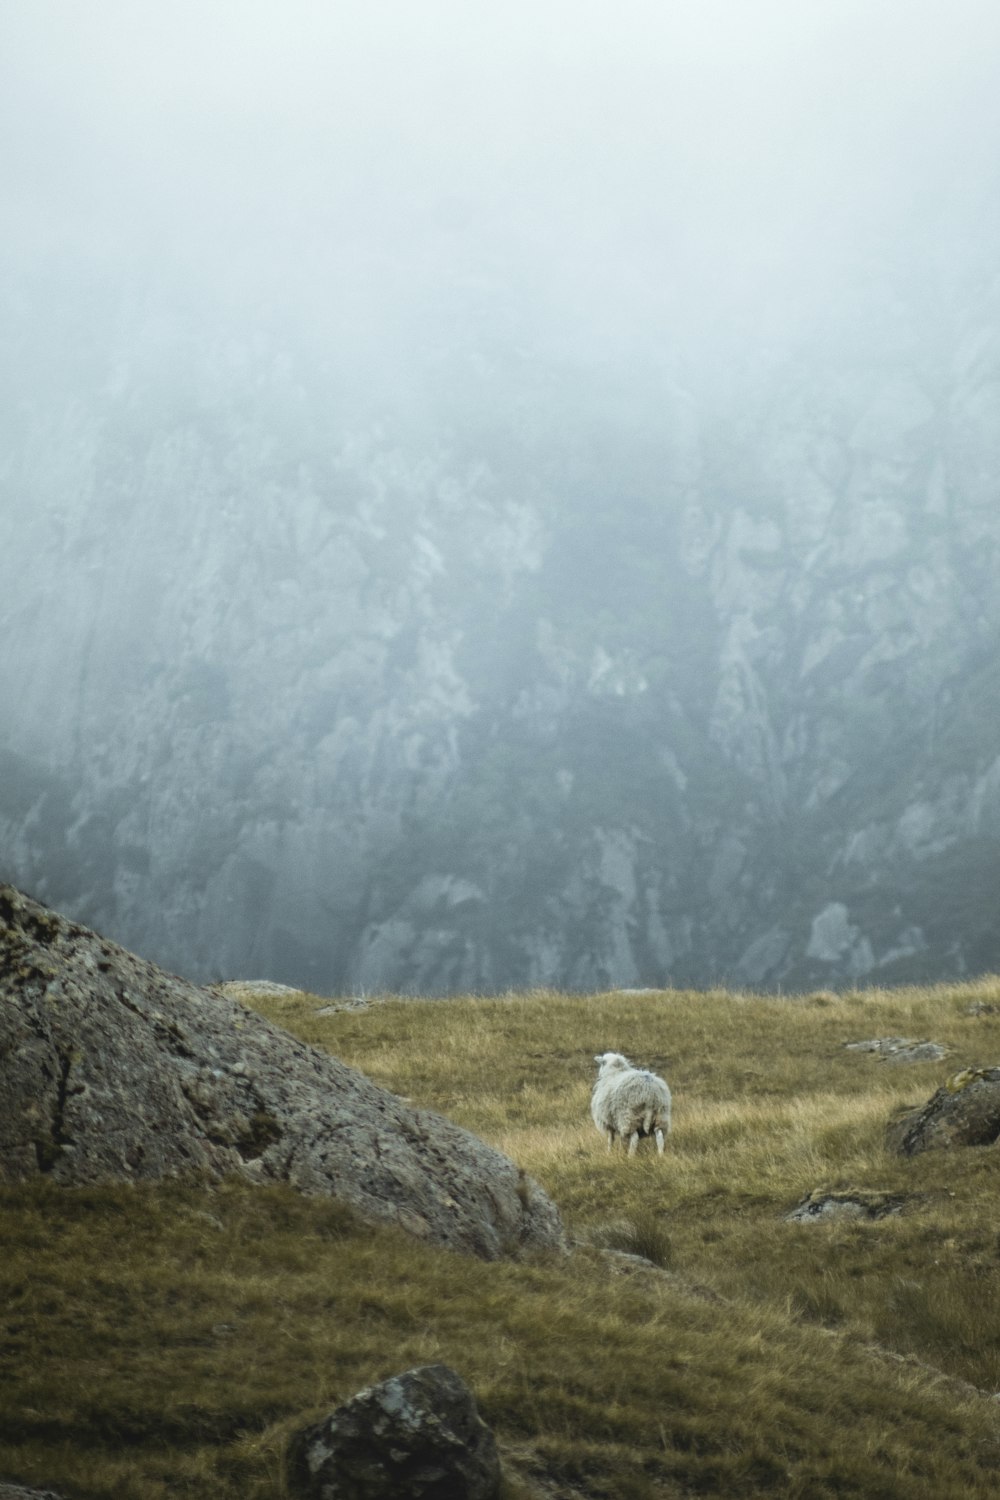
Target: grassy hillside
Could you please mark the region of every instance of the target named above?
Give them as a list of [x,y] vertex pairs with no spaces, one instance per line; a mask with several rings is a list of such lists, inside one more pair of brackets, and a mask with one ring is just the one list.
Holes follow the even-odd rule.
[[[282,1191],[182,1186],[57,1191],[44,1184],[0,1189],[4,1329],[0,1351],[0,1476],[53,1485],[69,1496],[256,1500],[283,1495],[282,1446],[293,1427],[370,1381],[422,1361],[445,1360],[466,1375],[502,1446],[511,1497],[784,1496],[991,1497],[1000,1479],[1000,1282],[995,1147],[897,1160],[883,1149],[886,1120],[962,1067],[1000,1061],[1000,978],[969,985],[778,998],[726,993],[551,994],[424,1002],[379,999],[360,1009],[307,996],[257,996],[262,1012],[417,1103],[436,1108],[508,1152],[558,1200],[577,1249],[569,1256],[487,1266],[357,1222],[342,1208]],[[587,1115],[594,1053],[611,1048],[664,1072],[675,1091],[675,1125],[665,1158],[609,1156]],[[783,1216],[813,1189],[887,1194],[902,1209],[883,1219],[788,1223]],[[935,1039],[951,1049],[944,1062],[899,1066],[843,1049],[846,1042],[890,1035]],[[642,1253],[652,1266],[607,1251]]]

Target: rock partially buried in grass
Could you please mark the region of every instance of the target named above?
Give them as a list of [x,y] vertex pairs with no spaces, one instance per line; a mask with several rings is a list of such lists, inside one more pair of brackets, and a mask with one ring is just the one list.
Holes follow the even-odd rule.
[[929,1149],[994,1145],[1000,1137],[1000,1067],[965,1069],[954,1075],[919,1108],[907,1111],[891,1122],[887,1131],[890,1148],[907,1157]]
[[806,1196],[792,1211],[785,1215],[786,1222],[816,1222],[838,1219],[877,1220],[900,1212],[904,1201],[899,1195],[863,1189],[836,1191],[817,1189]]
[[8,885],[0,889],[0,1180],[17,1181],[44,1174],[60,1185],[192,1175],[214,1180],[233,1174],[255,1183],[286,1182],[305,1193],[333,1197],[350,1205],[363,1219],[393,1223],[426,1240],[490,1260],[524,1249],[554,1248],[563,1244],[559,1214],[551,1200],[506,1157],[443,1117],[409,1106],[342,1062],[300,1041],[231,998],[196,988],[32,901]]
[[294,1436],[288,1448],[289,1492],[299,1500],[498,1500],[501,1489],[501,1471],[493,1434],[480,1417],[472,1393],[456,1371],[442,1364],[415,1368],[361,1392],[320,1421]]
[[889,1037],[846,1043],[843,1049],[873,1054],[890,1065],[942,1060],[947,1054],[947,1050],[943,1045],[927,1040],[917,1040],[899,1037]]

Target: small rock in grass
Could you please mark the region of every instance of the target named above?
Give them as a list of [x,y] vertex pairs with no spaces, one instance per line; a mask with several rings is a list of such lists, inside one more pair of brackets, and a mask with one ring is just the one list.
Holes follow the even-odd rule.
[[918,1040],[900,1037],[888,1037],[847,1043],[843,1044],[846,1050],[864,1052],[874,1054],[887,1063],[898,1064],[940,1060],[947,1055],[947,1050],[943,1045],[927,1040]]
[[852,1219],[877,1220],[900,1212],[904,1201],[899,1195],[882,1192],[859,1189],[836,1191],[816,1189],[806,1196],[785,1218],[786,1222],[812,1222],[835,1219]]

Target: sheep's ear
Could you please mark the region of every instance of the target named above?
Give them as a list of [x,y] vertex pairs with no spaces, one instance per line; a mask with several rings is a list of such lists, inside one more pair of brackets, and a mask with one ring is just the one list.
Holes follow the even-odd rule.
[[593,1060],[599,1064],[603,1062],[606,1054],[596,1054]]

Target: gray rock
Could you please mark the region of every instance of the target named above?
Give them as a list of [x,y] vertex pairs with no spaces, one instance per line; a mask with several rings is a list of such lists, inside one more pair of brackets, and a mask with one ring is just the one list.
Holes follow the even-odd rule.
[[502,1480],[494,1436],[479,1416],[473,1395],[459,1375],[445,1364],[415,1368],[364,1390],[316,1424],[298,1433],[290,1442],[288,1468],[291,1493],[305,1500],[498,1500]]
[[992,1145],[1000,1138],[1000,1067],[986,1068],[967,1068],[952,1077],[919,1108],[907,1111],[891,1122],[888,1131],[889,1145],[900,1154],[909,1156],[928,1149]]
[[365,1220],[393,1222],[422,1238],[491,1260],[523,1248],[553,1247],[563,1243],[558,1211],[546,1195],[506,1157],[441,1116],[408,1106],[344,1063],[303,1043],[227,996],[198,989],[28,899],[9,885],[0,889],[0,1180],[23,1180],[44,1173],[61,1185],[202,1173],[214,1180],[231,1173],[254,1182],[286,1181],[305,1193],[330,1195],[351,1205]]
[[876,1220],[901,1212],[903,1200],[898,1195],[862,1189],[835,1191],[818,1189],[807,1195],[785,1218],[786,1222],[809,1222],[828,1221],[832,1219],[855,1219]]
[[848,1043],[843,1044],[846,1050],[875,1054],[883,1061],[890,1064],[901,1064],[940,1060],[946,1056],[948,1051],[943,1045],[927,1040],[920,1041],[901,1037],[888,1037]]
[[884,1054],[883,1059],[887,1064],[902,1064],[935,1061],[940,1061],[948,1055],[949,1049],[936,1042],[925,1040],[907,1046],[892,1050]]

